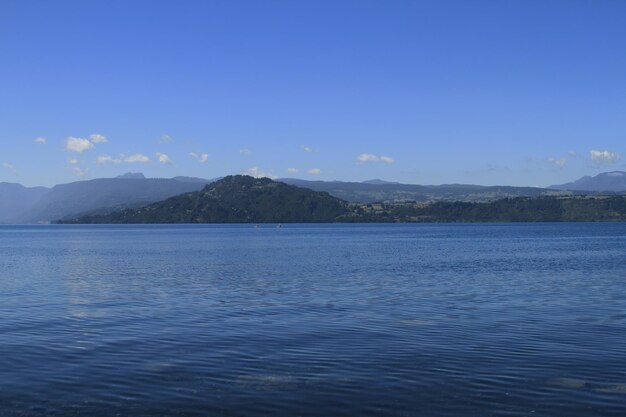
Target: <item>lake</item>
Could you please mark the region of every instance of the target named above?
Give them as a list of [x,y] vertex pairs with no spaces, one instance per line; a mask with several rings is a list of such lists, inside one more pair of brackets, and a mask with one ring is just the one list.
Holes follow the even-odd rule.
[[4,416],[590,416],[626,416],[626,223],[566,224],[308,225],[170,226],[0,226],[0,414]]

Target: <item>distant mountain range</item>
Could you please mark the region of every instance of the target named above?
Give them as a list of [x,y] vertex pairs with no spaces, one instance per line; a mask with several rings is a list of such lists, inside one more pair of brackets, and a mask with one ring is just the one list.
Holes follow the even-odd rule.
[[317,191],[322,191],[349,202],[388,202],[417,201],[421,202],[432,201],[449,201],[482,202],[493,201],[499,199],[525,196],[534,197],[545,195],[554,195],[556,191],[541,188],[504,186],[485,186],[460,184],[438,185],[419,185],[395,183],[376,180],[363,182],[319,181],[310,181],[298,179],[286,178],[278,181],[311,189]]
[[255,178],[239,175],[226,177],[207,186],[200,191],[183,194],[139,208],[130,208],[111,213],[88,215],[60,223],[85,224],[136,224],[217,223],[323,223],[346,222],[519,222],[572,221],[626,221],[626,195],[600,196],[550,196],[506,198],[495,201],[478,203],[441,201],[425,203],[410,202],[398,203],[348,203],[327,193],[274,181],[268,178]]
[[626,172],[620,171],[613,171],[599,174],[593,177],[589,176],[583,177],[576,181],[564,184],[550,186],[549,189],[562,190],[581,191],[604,192],[626,192]]
[[57,185],[49,189],[44,187],[26,188],[16,184],[0,183],[0,223],[30,223],[49,222],[62,219],[75,217],[82,214],[93,212],[109,212],[130,207],[138,207],[173,196],[201,189],[212,180],[203,180],[184,177],[169,179],[147,179],[141,174],[127,174],[117,178],[99,179],[75,182],[67,184]]
[[[111,213],[126,208],[136,208],[182,194],[201,190],[215,180],[190,177],[178,177],[167,179],[149,179],[140,173],[129,173],[116,178],[97,179],[58,185],[51,188],[39,187],[26,188],[19,184],[0,183],[0,223],[34,223],[76,218],[82,215]],[[614,171],[591,177],[585,177],[575,182],[546,188],[452,184],[446,185],[415,185],[376,180],[361,182],[323,181],[312,181],[286,178],[277,181],[326,193],[350,203],[394,202],[412,201],[421,202],[489,202],[505,198],[549,196],[554,195],[589,194],[608,192],[626,192],[626,172]]]
[[0,223],[14,223],[18,222],[21,215],[32,208],[38,201],[50,191],[47,187],[36,187],[28,188],[18,184],[4,182],[0,184]]

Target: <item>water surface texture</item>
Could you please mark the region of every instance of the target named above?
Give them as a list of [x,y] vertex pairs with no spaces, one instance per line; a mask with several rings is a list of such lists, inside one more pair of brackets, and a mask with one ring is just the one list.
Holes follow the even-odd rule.
[[0,416],[594,416],[626,416],[626,224],[491,224],[487,225],[286,225],[283,229],[270,226],[82,226],[0,227]]

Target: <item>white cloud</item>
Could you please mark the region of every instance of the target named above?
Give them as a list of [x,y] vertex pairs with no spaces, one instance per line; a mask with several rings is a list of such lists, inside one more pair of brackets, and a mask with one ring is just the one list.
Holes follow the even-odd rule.
[[13,171],[14,169],[15,171],[15,166],[13,164],[6,162],[5,162],[2,164],[3,168]]
[[296,168],[289,168],[286,170],[290,173],[294,174],[299,172],[300,171]]
[[247,156],[252,154],[252,151],[248,148],[243,148],[239,150],[239,154]]
[[88,169],[81,169],[80,167],[74,166],[76,167],[71,168],[74,174],[78,177],[83,177],[87,175],[88,171]]
[[[71,136],[66,139],[66,144],[65,146],[67,151],[81,153],[88,150],[93,148],[97,144],[101,143],[105,143],[109,140],[103,135],[99,134],[91,134],[88,139],[84,138],[75,137]],[[45,138],[36,138],[36,143],[40,139],[44,140],[43,142],[39,141],[38,143],[45,143]]]
[[364,153],[357,155],[357,161],[364,163],[371,162],[382,162],[390,164],[395,162],[393,158],[388,156],[380,156],[372,154]]
[[66,139],[66,150],[70,152],[74,152],[81,153],[94,147],[94,144],[87,139],[74,137],[71,136]]
[[189,155],[190,156],[193,158],[197,159],[200,163],[204,163],[208,162],[209,156],[207,153],[198,154],[194,152],[190,152]]
[[160,137],[159,142],[160,143],[169,143],[173,140],[172,139],[169,135],[165,134],[164,134]]
[[34,142],[40,144],[45,144],[47,143],[47,139],[44,137],[38,137],[34,139]]
[[357,156],[357,160],[360,162],[375,162],[379,161],[379,157],[375,155],[371,154],[363,153]]
[[316,151],[312,148],[311,147],[302,145],[301,148],[304,152],[311,153]]
[[307,173],[313,175],[317,175],[321,173],[321,170],[318,168],[308,169]]
[[567,163],[567,159],[565,158],[554,158],[550,157],[552,158],[548,158],[548,162],[549,162],[556,167],[560,169],[562,169]]
[[78,164],[78,160],[76,158],[72,158],[68,160],[68,163],[72,165],[74,165]]
[[597,164],[612,164],[618,161],[621,157],[620,153],[613,152],[606,150],[590,150],[590,157],[592,161]]
[[266,177],[272,179],[276,179],[277,177],[272,174],[268,172],[265,172],[261,170],[257,167],[253,167],[244,171],[243,174],[251,176],[255,178],[261,178]]
[[[547,158],[547,162],[556,168],[562,169],[568,164],[570,160],[576,158],[577,154],[574,150],[568,150],[564,156],[560,157],[551,157]],[[536,162],[542,162],[544,161],[538,158]]]
[[99,164],[109,163],[118,164],[123,163],[122,159],[118,158],[112,158],[111,156],[107,155],[101,155],[96,158],[96,162]]
[[163,164],[171,165],[172,164],[172,160],[171,159],[168,155],[158,152],[156,152],[156,156],[157,156],[160,163]]
[[106,136],[99,134],[92,134],[89,136],[89,140],[93,143],[95,144],[100,143],[104,143],[108,142]]
[[[112,156],[104,154],[97,157],[95,161],[99,164],[103,164],[110,163],[114,164],[129,163],[146,163],[150,162],[150,158],[140,153],[127,156],[123,154],[120,155],[119,158],[113,158]],[[158,158],[160,163],[167,164],[171,164],[172,162],[170,158],[166,155],[158,152],[156,154]]]
[[146,163],[150,162],[150,158],[142,154],[138,153],[139,154],[135,154],[125,157],[124,157],[123,161],[127,163]]

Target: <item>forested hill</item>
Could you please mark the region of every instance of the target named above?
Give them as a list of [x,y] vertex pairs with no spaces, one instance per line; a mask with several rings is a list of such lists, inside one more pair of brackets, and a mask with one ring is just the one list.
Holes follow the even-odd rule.
[[155,223],[318,223],[333,222],[349,211],[347,203],[328,194],[273,181],[267,178],[256,179],[248,176],[237,175],[227,177],[208,185],[200,191],[183,194],[139,209],[128,209],[111,213],[86,216],[64,223],[121,223],[132,224]]
[[510,198],[484,203],[450,202],[418,203],[414,202],[381,204],[364,204],[353,207],[353,216],[345,219],[346,221],[367,222],[568,222],[626,221],[626,196],[609,195],[605,196],[537,197],[533,198],[526,197]]

